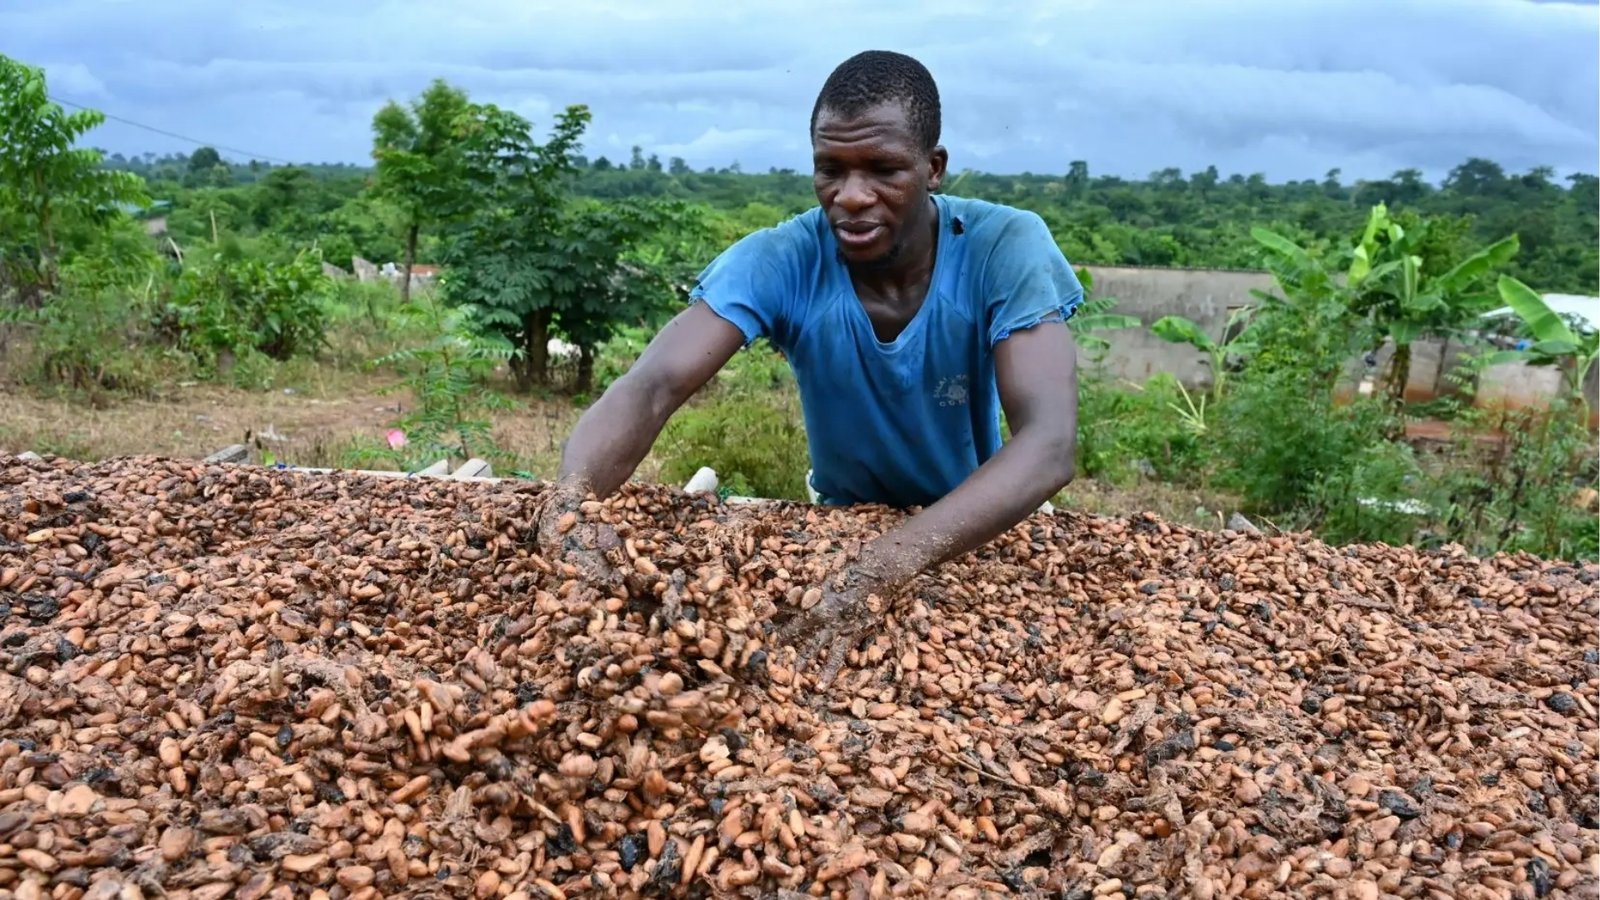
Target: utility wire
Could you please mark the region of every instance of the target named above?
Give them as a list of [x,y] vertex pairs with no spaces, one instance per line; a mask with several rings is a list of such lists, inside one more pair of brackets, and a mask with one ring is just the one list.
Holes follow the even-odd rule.
[[196,139],[117,116],[54,96],[48,98],[55,102],[78,109],[98,112],[107,119],[149,131],[154,133],[203,146],[209,146],[220,151],[226,151],[249,158],[289,165],[298,165],[291,161],[206,141]]

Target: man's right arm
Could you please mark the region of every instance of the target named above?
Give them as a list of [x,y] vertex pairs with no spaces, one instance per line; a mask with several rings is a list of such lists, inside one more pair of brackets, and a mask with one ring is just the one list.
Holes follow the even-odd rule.
[[713,311],[706,303],[696,302],[679,314],[654,337],[631,368],[608,387],[599,400],[581,416],[564,449],[558,478],[561,488],[581,496],[590,493],[603,498],[613,493],[629,478],[648,453],[672,414],[711,378],[747,342],[740,329]]

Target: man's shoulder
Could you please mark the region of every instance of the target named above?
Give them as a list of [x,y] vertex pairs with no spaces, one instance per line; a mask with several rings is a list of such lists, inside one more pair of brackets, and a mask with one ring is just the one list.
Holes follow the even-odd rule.
[[1006,235],[1029,229],[1047,228],[1041,217],[1033,211],[1001,203],[976,198],[941,195],[949,207],[952,220],[959,221],[962,233],[971,236],[975,243],[997,240]]
[[741,238],[735,245],[743,249],[792,254],[796,261],[815,255],[820,249],[824,233],[822,213],[819,207],[815,207],[789,217],[773,225],[761,227]]

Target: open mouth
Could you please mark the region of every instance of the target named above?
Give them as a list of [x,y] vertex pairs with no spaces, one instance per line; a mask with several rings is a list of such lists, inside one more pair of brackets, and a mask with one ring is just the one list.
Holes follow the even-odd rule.
[[865,247],[875,242],[885,230],[884,226],[871,223],[843,223],[834,227],[834,233],[841,244],[847,247]]

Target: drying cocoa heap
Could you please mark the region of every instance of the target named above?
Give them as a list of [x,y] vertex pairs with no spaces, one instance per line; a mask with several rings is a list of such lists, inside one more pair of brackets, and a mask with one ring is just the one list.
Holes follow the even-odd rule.
[[793,650],[763,643],[770,624],[804,605],[893,514],[791,506],[734,508],[643,485],[585,509],[580,527],[607,520],[625,541],[612,552],[627,582],[611,597],[533,551],[542,487],[315,475],[142,458],[90,465],[0,460],[0,895],[31,898],[763,896],[1486,897],[1592,896],[1598,885],[1596,568],[1383,547],[1336,549],[1305,539],[1183,530],[1150,518],[1033,517],[978,553],[923,578],[823,692],[794,670]]

